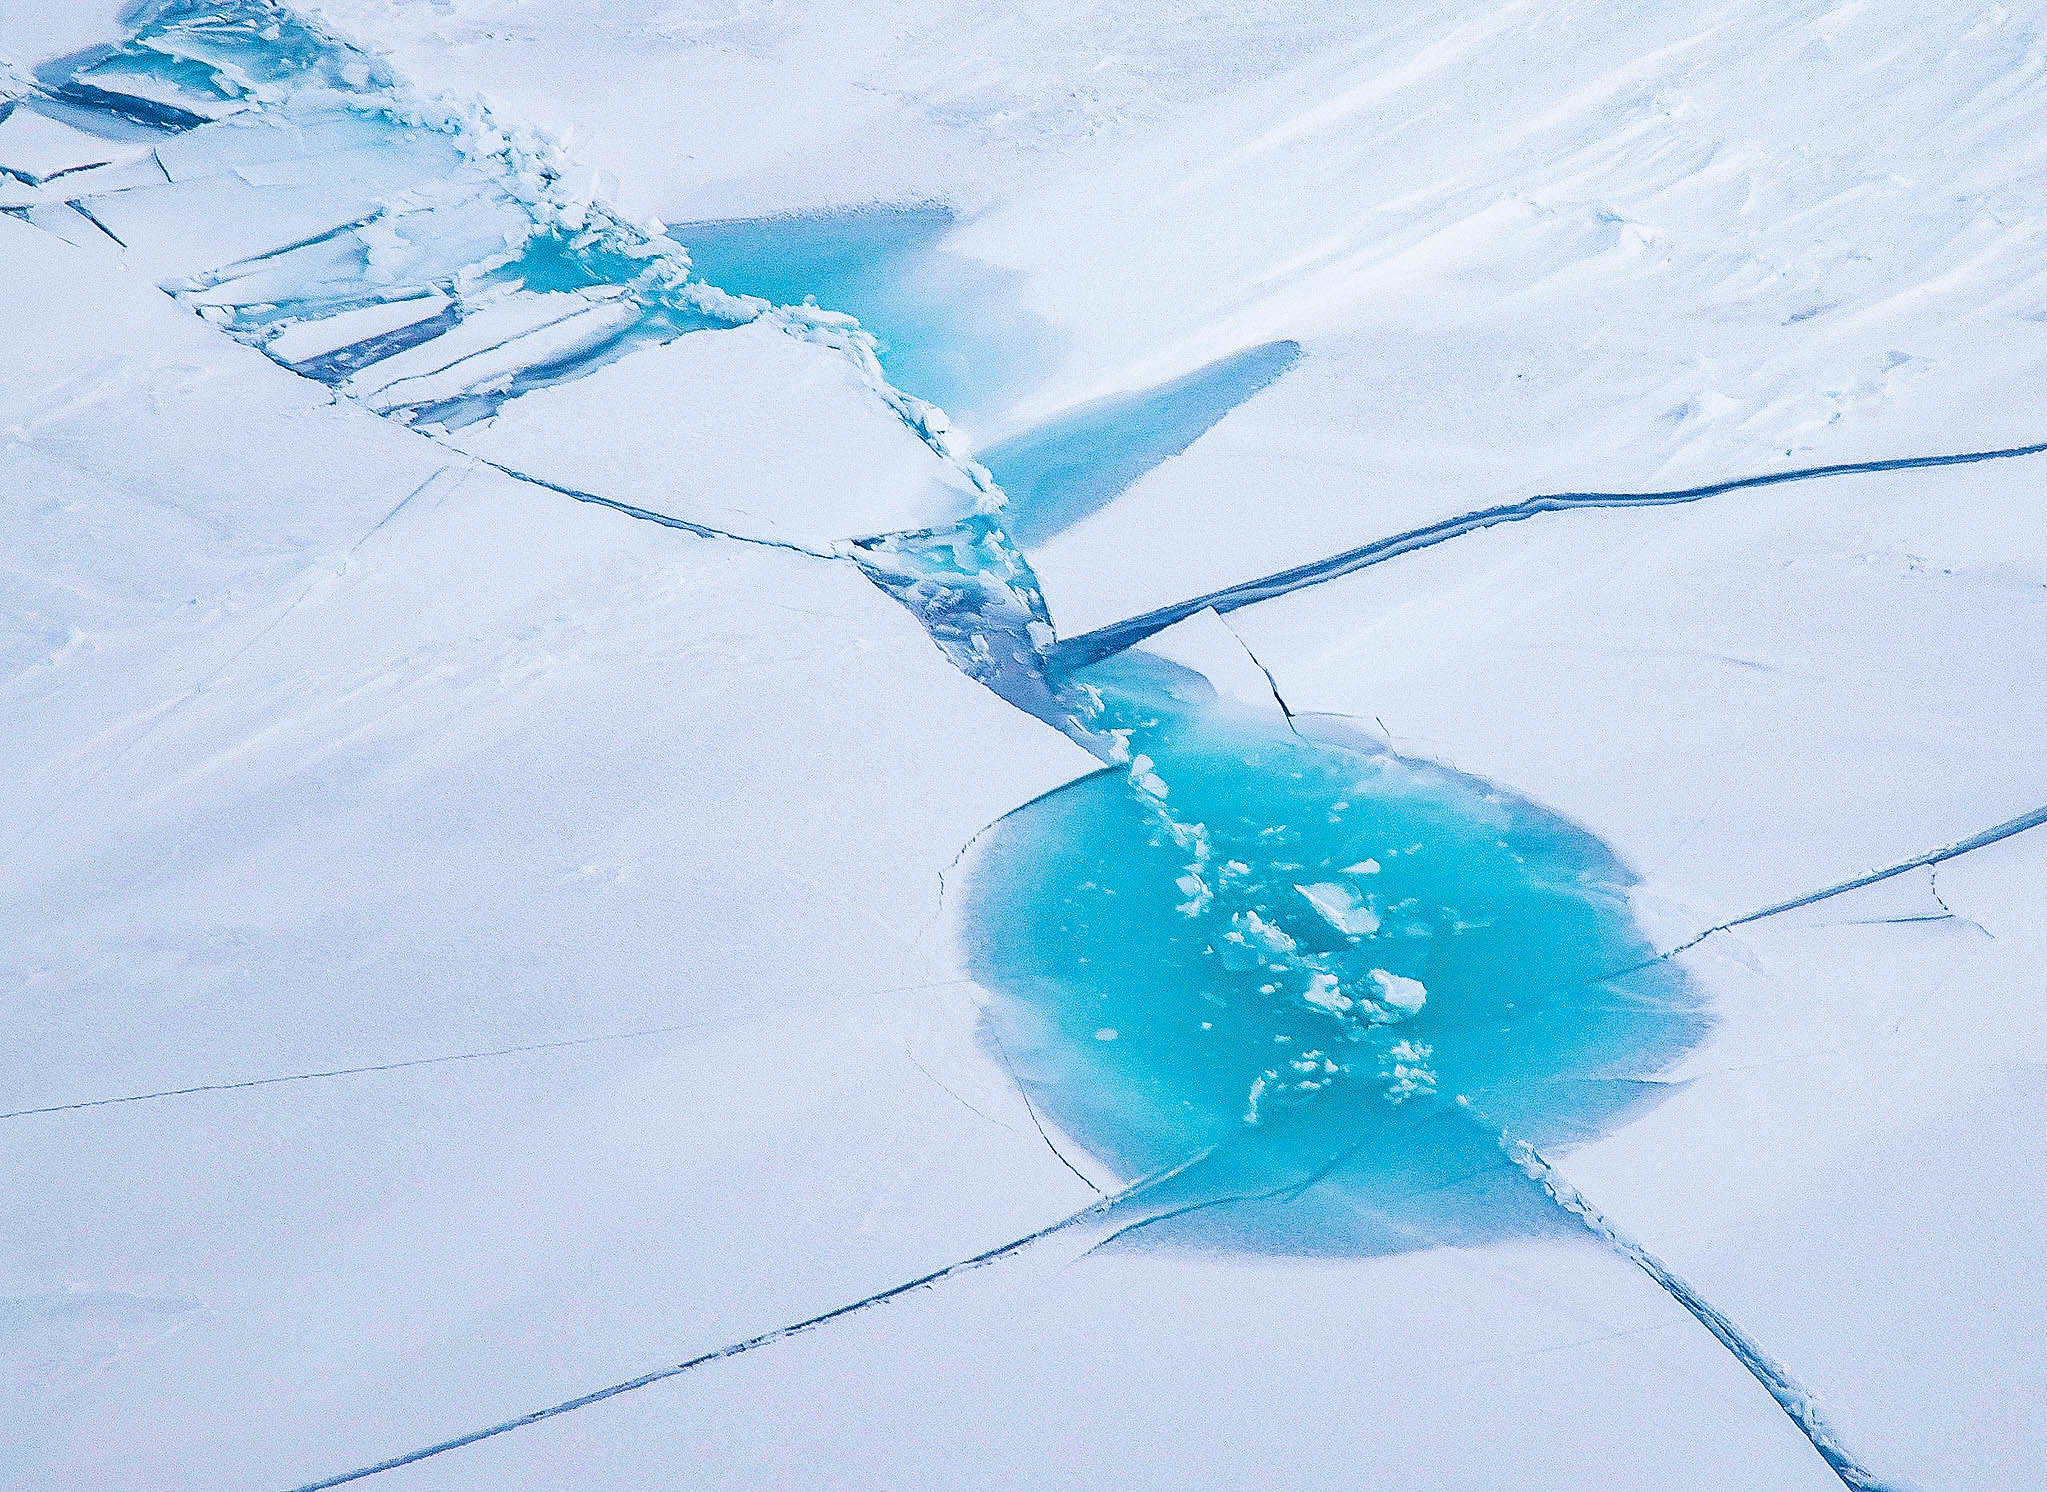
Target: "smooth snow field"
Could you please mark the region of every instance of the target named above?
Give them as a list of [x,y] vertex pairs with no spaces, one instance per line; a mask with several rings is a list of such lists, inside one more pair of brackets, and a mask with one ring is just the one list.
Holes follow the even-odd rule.
[[1281,7],[706,5],[674,0],[72,0],[0,18],[0,865],[1,1485],[28,1489],[1217,1487],[2020,1490],[2047,1484],[2047,1232],[2033,1199],[2047,1155],[2047,524],[2040,176],[2047,18],[1745,0],[1688,19],[1629,4],[1453,3],[1357,14]]

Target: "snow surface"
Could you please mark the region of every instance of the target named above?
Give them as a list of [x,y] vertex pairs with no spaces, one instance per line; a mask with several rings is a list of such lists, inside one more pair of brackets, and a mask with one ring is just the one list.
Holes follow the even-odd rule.
[[979,492],[888,411],[852,364],[829,348],[796,340],[771,324],[757,322],[730,331],[697,333],[629,356],[574,382],[522,395],[503,407],[495,419],[455,437],[461,448],[524,473],[743,534],[815,544],[863,534],[943,525],[973,513]]

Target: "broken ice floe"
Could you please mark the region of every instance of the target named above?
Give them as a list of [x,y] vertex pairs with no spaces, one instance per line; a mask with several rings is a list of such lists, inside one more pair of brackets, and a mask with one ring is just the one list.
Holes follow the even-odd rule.
[[723,291],[692,275],[687,253],[660,224],[631,221],[607,206],[551,140],[480,105],[409,92],[369,58],[272,0],[162,0],[143,8],[131,40],[50,66],[27,98],[0,107],[0,166],[14,158],[0,209],[79,243],[110,244],[222,331],[391,418],[442,435],[491,419],[508,404],[686,336],[763,320],[845,358],[862,384],[954,472],[972,507],[993,507],[993,489],[936,406],[893,387],[878,364],[878,342],[847,315],[810,304],[780,308]]

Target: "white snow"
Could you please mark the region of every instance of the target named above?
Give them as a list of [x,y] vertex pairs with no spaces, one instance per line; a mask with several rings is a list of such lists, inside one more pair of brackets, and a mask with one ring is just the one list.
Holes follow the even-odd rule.
[[[0,220],[1,430],[8,485],[4,698],[0,961],[16,994],[1,1086],[10,1110],[600,1036],[599,1044],[9,1120],[0,1283],[10,1321],[2,1481],[120,1488],[287,1485],[803,1314],[1017,1234],[1085,1198],[973,1035],[978,1011],[935,927],[942,871],[978,827],[1093,761],[952,670],[905,612],[846,564],[690,537],[500,477],[294,378],[126,274],[20,223]],[[76,1332],[73,1302],[112,1298],[136,1325]],[[784,1173],[835,1177],[827,1190],[780,1185]]]
[[[881,402],[847,358],[762,320],[728,331],[698,332],[621,359],[587,377],[515,398],[490,423],[458,433],[456,443],[482,457],[537,477],[739,533],[809,543],[954,521],[974,510],[975,490]],[[559,438],[564,428],[580,432],[574,443]]]

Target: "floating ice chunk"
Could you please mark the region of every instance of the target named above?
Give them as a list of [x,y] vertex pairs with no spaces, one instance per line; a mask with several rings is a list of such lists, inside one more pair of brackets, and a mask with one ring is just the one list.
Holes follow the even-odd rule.
[[1291,954],[1297,947],[1297,941],[1282,929],[1266,921],[1254,910],[1247,910],[1232,917],[1233,926],[1252,944],[1274,954]]
[[1412,1016],[1421,1010],[1426,1000],[1426,989],[1421,981],[1376,968],[1369,971],[1369,976],[1378,990],[1381,1002],[1405,1016]]
[[1385,1095],[1390,1102],[1399,1103],[1410,1097],[1436,1092],[1437,1076],[1427,1065],[1433,1049],[1426,1044],[1407,1041],[1401,1041],[1388,1050],[1385,1073],[1388,1083]]
[[1153,760],[1147,755],[1139,754],[1132,758],[1130,765],[1130,779],[1140,790],[1157,798],[1165,798],[1169,791],[1167,784],[1153,772]]
[[1336,976],[1326,972],[1311,973],[1309,984],[1302,997],[1308,1003],[1340,1016],[1352,1009],[1355,1002],[1342,993]]
[[1344,868],[1344,874],[1363,875],[1379,874],[1381,868],[1379,862],[1371,857]]
[[1297,884],[1294,889],[1333,927],[1351,937],[1367,936],[1377,931],[1381,922],[1376,914],[1355,890],[1337,883],[1314,883],[1305,885]]
[[1096,1040],[1102,1042],[1112,1042],[1118,1039],[1119,1032],[1114,1028],[1104,1027],[1099,1029],[1093,1034]]

